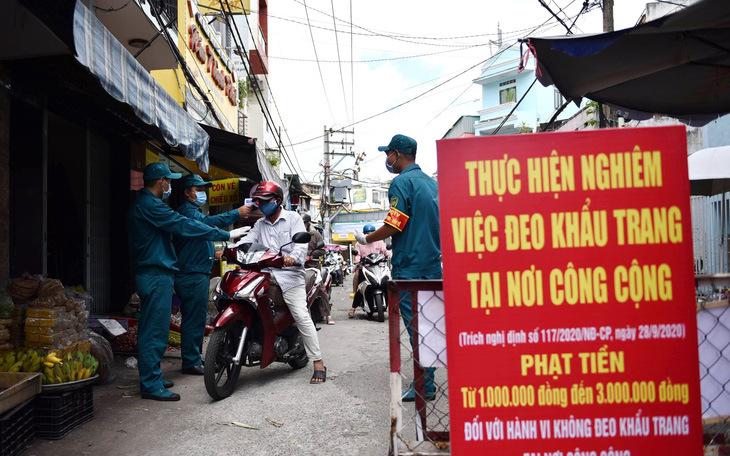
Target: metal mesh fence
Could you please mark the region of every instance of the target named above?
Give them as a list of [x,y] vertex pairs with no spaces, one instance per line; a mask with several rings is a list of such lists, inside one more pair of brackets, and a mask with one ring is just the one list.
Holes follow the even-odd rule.
[[[447,378],[443,304],[441,281],[391,281],[389,293],[391,420],[390,455],[439,455],[450,454],[449,443],[448,383]],[[706,455],[730,454],[730,304],[730,274],[697,275],[697,321],[702,418]],[[408,394],[412,388],[415,392],[413,401],[404,400],[404,393]],[[433,375],[433,387],[429,388],[431,371]],[[411,319],[406,317],[411,308]],[[405,325],[410,322],[411,332]],[[432,370],[427,366],[439,366]]]
[[391,282],[389,292],[389,309],[391,380],[391,438],[390,455],[408,455],[449,454],[449,408],[443,301],[441,281],[399,281]]
[[730,274],[708,276],[698,275],[696,279],[697,283],[697,320],[699,359],[699,368],[701,387],[701,399],[704,439],[707,454],[716,454],[711,450],[723,445],[722,450],[730,449],[725,446],[730,442],[730,309],[728,305],[727,290],[730,283]]

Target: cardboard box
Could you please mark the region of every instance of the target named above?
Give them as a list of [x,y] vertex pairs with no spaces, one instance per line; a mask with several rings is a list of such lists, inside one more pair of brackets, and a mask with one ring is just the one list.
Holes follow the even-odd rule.
[[0,414],[5,412],[33,397],[41,393],[42,387],[40,373],[0,373]]

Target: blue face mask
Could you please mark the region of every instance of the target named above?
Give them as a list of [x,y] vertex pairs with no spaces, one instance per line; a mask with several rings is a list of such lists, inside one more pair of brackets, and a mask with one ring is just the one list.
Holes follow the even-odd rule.
[[386,160],[385,164],[387,169],[390,173],[396,174],[396,172],[394,170],[393,166],[397,160],[398,160],[397,157],[392,166],[388,162],[389,157],[390,156],[386,155]]
[[276,211],[278,207],[276,200],[273,200],[268,202],[264,203],[263,202],[258,205],[258,207],[264,215],[269,216],[273,215]]
[[196,192],[196,201],[195,199],[194,203],[196,206],[201,207],[205,204],[207,200],[207,196],[205,192],[201,191],[202,192]]
[[168,189],[165,191],[163,191],[162,200],[164,200],[168,198],[171,194],[172,190],[172,187],[170,182],[165,181],[167,184],[168,185]]

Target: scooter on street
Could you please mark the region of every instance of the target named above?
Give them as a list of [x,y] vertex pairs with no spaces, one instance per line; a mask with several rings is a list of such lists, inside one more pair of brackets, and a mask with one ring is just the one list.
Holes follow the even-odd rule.
[[[331,297],[331,287],[332,277],[327,268],[321,266],[320,259],[308,258],[305,264],[305,268],[307,275],[307,280],[309,281],[310,276],[314,277],[314,285],[311,289],[307,286],[308,301],[312,300],[312,304],[310,308],[310,313],[312,320],[316,323],[324,320],[324,315],[322,309],[331,309],[332,305],[330,301]],[[320,242],[315,246],[315,250],[324,247],[324,242]]]
[[331,283],[332,286],[342,286],[344,282],[342,272],[341,266],[339,260],[333,254],[329,254],[325,262],[325,268],[327,268],[329,274],[332,278]]
[[[255,366],[266,367],[275,361],[287,363],[294,369],[300,369],[309,364],[302,337],[286,304],[280,287],[271,283],[270,273],[261,271],[265,268],[284,268],[284,257],[281,252],[272,251],[263,245],[254,243],[232,244],[225,249],[223,255],[229,263],[236,263],[240,268],[226,273],[214,291],[214,301],[219,312],[215,319],[205,356],[204,381],[207,392],[215,400],[224,399],[233,393],[242,366],[251,367]],[[306,271],[307,306],[311,307],[317,299],[327,299],[326,293],[322,293],[321,287],[315,285],[315,272]],[[292,237],[292,243],[307,244],[311,237],[309,233],[299,232]]]
[[[387,283],[390,279],[390,271],[388,265],[388,259],[386,255],[379,253],[372,253],[360,259],[361,270],[364,276],[364,280],[358,284],[357,291],[354,298],[354,307],[360,307],[367,312],[369,318],[376,314],[378,322],[383,322],[385,313],[387,309]],[[368,309],[364,308],[367,302]]]

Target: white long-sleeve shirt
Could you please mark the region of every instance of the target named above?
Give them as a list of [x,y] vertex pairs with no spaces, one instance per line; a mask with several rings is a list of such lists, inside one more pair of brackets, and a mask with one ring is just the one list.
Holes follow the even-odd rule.
[[[257,221],[249,232],[239,243],[258,243],[266,246],[270,249],[278,252],[281,246],[292,241],[292,236],[299,232],[306,232],[305,226],[300,215],[295,212],[282,209],[276,221],[272,223],[267,217],[262,218]],[[264,272],[272,273],[283,292],[305,283],[305,271],[303,266],[293,266],[282,268],[265,268]],[[303,265],[306,258],[308,244],[299,244],[291,243],[283,248],[282,255],[291,257]]]

